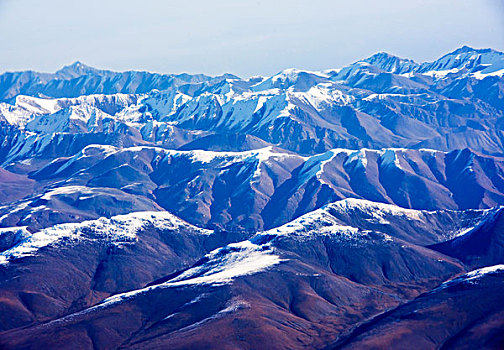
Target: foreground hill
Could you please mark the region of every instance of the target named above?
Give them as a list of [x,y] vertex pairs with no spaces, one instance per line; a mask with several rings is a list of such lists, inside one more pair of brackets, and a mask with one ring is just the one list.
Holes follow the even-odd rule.
[[[40,231],[3,252],[2,287],[4,291],[1,342],[5,347],[20,349],[77,346],[81,348],[200,348],[255,347],[267,341],[273,348],[323,348],[332,343],[346,346],[371,326],[360,326],[349,338],[348,331],[362,322],[376,323],[419,304],[427,315],[432,304],[446,301],[445,294],[460,291],[458,284],[482,273],[474,272],[437,287],[444,281],[467,270],[463,262],[428,248],[430,244],[445,242],[455,237],[463,238],[473,228],[489,223],[502,211],[423,212],[364,201],[355,200],[336,202],[280,227],[254,235],[247,240],[228,244],[238,236],[195,228],[167,213],[138,213],[79,224],[62,225]],[[471,310],[478,306],[478,313],[497,312],[491,298],[500,282],[492,274],[486,287],[476,286],[481,303],[459,302],[457,314],[448,309],[439,318],[453,317],[464,312],[474,318]],[[496,329],[504,325],[495,315],[478,325],[480,341],[490,340]],[[453,333],[465,327],[464,318],[430,342],[433,348],[449,340]],[[415,340],[397,330],[402,342]],[[488,234],[493,236],[502,234],[488,226]],[[426,328],[434,317],[425,320]],[[417,348],[427,348],[419,342]]]

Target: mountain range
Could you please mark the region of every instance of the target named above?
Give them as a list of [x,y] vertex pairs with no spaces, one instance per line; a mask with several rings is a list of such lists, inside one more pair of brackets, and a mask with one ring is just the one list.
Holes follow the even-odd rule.
[[219,76],[102,71],[77,62],[52,73],[8,72],[0,75],[0,347],[8,349],[189,349],[378,349],[463,349],[467,348],[498,349],[504,346],[504,304],[501,299],[504,271],[504,52],[464,46],[432,62],[419,63],[382,52],[342,68],[319,71],[287,69],[269,77],[241,78],[228,73]]

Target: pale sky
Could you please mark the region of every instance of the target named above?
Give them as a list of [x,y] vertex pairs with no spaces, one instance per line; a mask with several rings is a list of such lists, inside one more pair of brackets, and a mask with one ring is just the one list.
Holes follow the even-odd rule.
[[384,0],[380,1],[362,0],[188,0],[181,1],[161,0],[0,0],[0,71],[31,70],[50,72],[78,60],[95,67],[116,70],[144,70],[167,73],[204,73],[213,75],[229,72],[244,77],[255,75],[269,75],[290,67],[314,70],[337,68],[380,51],[384,51],[421,62],[434,59],[463,45],[479,48],[491,47],[504,52],[504,0]]

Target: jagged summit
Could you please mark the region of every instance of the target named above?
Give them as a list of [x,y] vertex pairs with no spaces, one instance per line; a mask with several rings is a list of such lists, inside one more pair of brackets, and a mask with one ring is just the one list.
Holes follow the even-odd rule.
[[406,59],[395,56],[385,52],[379,52],[362,61],[364,61],[385,71],[397,74],[401,74],[415,70],[419,67],[419,64],[414,61],[410,59]]
[[495,52],[499,52],[490,48],[486,48],[478,49],[465,45],[447,54],[448,55],[458,54],[463,53],[473,52],[482,53]]
[[91,68],[93,68],[89,66],[80,61],[76,61],[71,64],[64,66],[63,69],[65,68],[76,69]]
[[386,52],[379,52],[359,62],[365,62],[384,71],[396,74],[417,73],[432,75],[439,77],[443,77],[448,73],[455,73],[465,68],[469,72],[475,72],[484,70],[484,73],[494,72],[504,68],[504,53],[489,48],[477,49],[467,46],[462,46],[434,61],[419,63],[407,58],[401,58]]
[[95,74],[98,70],[79,61],[75,61],[74,63],[65,66],[59,70],[55,73],[59,78],[69,79],[89,74]]
[[476,78],[481,78],[485,75],[480,75],[498,72],[504,69],[504,53],[499,51],[487,48],[483,49],[475,49],[468,46],[464,46],[451,52],[432,62],[424,62],[418,70],[421,73],[433,74],[430,72],[442,72],[440,73],[434,73],[434,75],[442,76],[446,73],[477,73]]

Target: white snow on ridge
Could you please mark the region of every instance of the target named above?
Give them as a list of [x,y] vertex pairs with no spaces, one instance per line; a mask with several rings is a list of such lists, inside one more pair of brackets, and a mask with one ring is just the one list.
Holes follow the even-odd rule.
[[222,248],[217,249],[206,255],[210,262],[199,266],[191,268],[175,278],[167,282],[165,286],[175,286],[197,284],[216,284],[229,283],[236,277],[248,275],[259,272],[269,267],[277,264],[281,262],[280,258],[272,252],[271,248],[254,244],[250,241],[237,242]]
[[69,132],[72,130],[78,130],[81,132],[90,131],[96,128],[97,122],[111,116],[92,106],[83,105],[73,106],[60,110],[53,114],[45,114],[36,116],[26,124],[26,130],[44,134],[51,134],[59,132]]
[[251,161],[256,162],[256,169],[252,177],[254,181],[259,179],[261,175],[261,166],[266,163],[267,164],[271,159],[275,159],[277,161],[282,161],[288,158],[296,158],[307,159],[296,154],[294,154],[279,152],[275,152],[272,146],[268,146],[263,148],[248,151],[238,152],[220,152],[201,150],[182,151],[174,150],[158,149],[167,156],[186,155],[190,156],[193,161],[204,163],[209,163],[215,160],[226,160],[225,166],[235,163],[246,161]]
[[453,69],[443,70],[434,70],[422,73],[424,75],[430,76],[436,78],[441,78],[445,77],[449,74],[454,74],[459,72],[461,70],[458,68],[451,68]]
[[9,124],[17,126],[21,128],[29,121],[33,114],[24,109],[5,103],[0,103],[0,121],[2,118]]
[[32,114],[50,114],[54,113],[60,109],[61,109],[58,105],[58,99],[46,99],[34,97],[30,96],[18,95],[15,100],[15,106],[23,109]]
[[321,177],[324,172],[324,168],[326,164],[330,163],[340,152],[338,152],[335,150],[327,152],[329,155],[330,153],[330,157],[320,162],[320,167],[319,171],[316,172],[316,177],[323,183],[327,184]]
[[279,227],[268,230],[258,234],[258,236],[268,235],[279,236],[287,235],[307,238],[312,236],[325,235],[332,235],[336,234],[342,237],[349,239],[358,238],[360,234],[366,234],[355,227],[344,225],[329,212],[332,210],[343,213],[347,213],[351,214],[354,210],[359,210],[368,213],[370,217],[378,223],[386,225],[390,223],[384,218],[388,215],[405,217],[410,220],[422,220],[423,212],[418,210],[406,209],[393,205],[374,202],[366,200],[353,198],[347,198],[324,206],[318,209],[303,215],[296,219]]
[[275,254],[273,249],[267,244],[263,245],[257,245],[246,239],[245,241],[230,244],[221,248],[216,249],[205,256],[209,261],[199,266],[192,267],[171,280],[160,284],[112,296],[104,300],[99,304],[83,312],[89,312],[95,309],[107,307],[127,300],[135,296],[160,288],[169,288],[196,285],[221,285],[230,283],[235,279],[239,277],[255,274],[265,270],[284,261],[280,257]]
[[392,166],[402,169],[399,157],[407,158],[409,152],[418,152],[434,156],[438,153],[443,154],[444,152],[424,149],[418,150],[410,150],[398,148],[372,149],[363,148],[359,150],[355,150],[336,148],[326,152],[307,157],[281,151],[277,151],[271,146],[245,151],[221,151],[191,150],[187,151],[167,149],[154,146],[137,146],[125,148],[119,148],[111,146],[95,145],[90,145],[61,165],[57,172],[62,171],[78,160],[88,157],[97,157],[102,159],[116,153],[134,153],[151,151],[157,154],[156,160],[160,161],[165,157],[187,157],[193,162],[207,164],[214,162],[214,166],[225,167],[233,164],[246,162],[255,164],[255,170],[253,176],[254,181],[260,179],[265,164],[270,165],[276,162],[281,162],[287,159],[297,160],[304,163],[301,178],[307,180],[315,177],[322,183],[332,186],[325,179],[326,166],[341,156],[345,167],[350,166],[362,167],[365,171],[368,164],[368,157],[380,156],[382,166]]
[[[502,77],[504,76],[504,69],[500,69],[498,70],[492,71],[485,73],[480,71],[471,73],[467,73],[468,76],[473,77],[480,80],[489,77],[493,76]],[[461,71],[461,69],[455,68],[447,70],[431,71],[429,71],[421,74],[437,78],[443,78],[449,75],[450,74],[455,74]]]
[[[159,211],[161,212],[136,212],[128,214],[114,216],[110,218],[103,218],[76,223],[59,224],[42,230],[31,235],[12,248],[0,253],[0,264],[7,264],[10,260],[33,255],[41,248],[57,243],[61,240],[69,240],[74,243],[83,240],[105,240],[114,244],[124,244],[136,242],[137,237],[136,233],[142,228],[151,225],[158,229],[165,230],[174,230],[184,226],[190,227],[195,231],[201,234],[206,235],[212,234],[214,231],[198,228],[180,219],[168,212]],[[92,230],[92,235],[88,232]]]
[[288,80],[292,81],[297,79],[299,75],[299,74],[303,73],[315,75],[322,77],[327,77],[329,76],[325,73],[321,71],[316,71],[302,70],[295,68],[287,68],[282,71],[271,77],[272,82],[275,83],[279,81],[284,81]]
[[[269,146],[258,149],[243,151],[219,151],[197,150],[177,150],[169,149],[153,146],[136,146],[124,148],[120,148],[112,146],[92,144],[88,146],[71,158],[58,170],[61,171],[71,163],[83,158],[94,155],[95,152],[100,153],[100,157],[104,158],[115,153],[135,153],[143,151],[152,151],[158,154],[159,160],[163,157],[171,157],[182,156],[190,158],[193,162],[210,163],[214,161],[225,161],[226,166],[233,163],[247,161],[256,161],[258,169],[261,164],[273,159],[280,161],[290,158],[309,159],[308,157],[304,157],[296,154],[284,152],[278,152],[274,151],[273,146]],[[62,159],[60,157],[52,162],[54,162]],[[255,174],[259,174],[260,170],[259,168]]]
[[360,149],[362,150],[355,151],[349,154],[349,156],[346,160],[344,164],[345,165],[355,164],[355,166],[361,167],[364,169],[366,169],[368,161],[367,162],[367,157],[366,153],[367,149]]
[[209,163],[216,159],[227,158],[233,159],[232,162],[243,161],[247,159],[256,159],[258,162],[258,172],[260,163],[266,162],[271,158],[278,158],[279,161],[290,157],[303,158],[297,154],[283,153],[274,151],[272,146],[268,146],[264,148],[240,152],[225,151],[221,152],[202,150],[181,151],[177,150],[169,150],[161,149],[166,153],[172,155],[182,154],[189,155],[195,161],[203,163]]
[[258,236],[266,236],[270,235],[277,236],[283,236],[287,235],[301,237],[299,238],[320,235],[330,235],[335,233],[342,234],[347,237],[351,237],[358,233],[359,229],[354,227],[343,225],[333,216],[328,213],[326,209],[323,207],[303,215],[296,219],[279,227],[260,233]]
[[355,97],[350,95],[345,94],[340,90],[333,87],[334,83],[321,83],[317,85],[312,87],[306,92],[293,92],[292,94],[298,98],[308,101],[313,107],[319,111],[323,110],[323,108],[334,104],[348,105],[355,100]]
[[56,163],[66,158],[67,160],[62,166],[58,168],[54,175],[61,173],[63,171],[78,161],[88,157],[94,156],[98,153],[100,153],[102,158],[103,159],[110,155],[119,151],[120,149],[116,147],[108,145],[92,144],[85,147],[79,152],[71,157],[66,157],[56,158],[51,161],[48,165]]
[[486,223],[488,219],[492,219],[496,213],[498,213],[502,210],[503,206],[497,206],[499,207],[495,207],[486,209],[479,209],[479,210],[482,214],[474,225],[470,226],[452,234],[451,238],[462,237],[466,235],[469,237],[473,230],[474,230],[479,228]]
[[478,283],[478,280],[483,277],[488,275],[495,274],[504,273],[504,264],[499,264],[497,265],[489,266],[474,270],[467,273],[444,282],[438,287],[431,292],[442,290],[456,284],[463,283],[468,283],[473,284]]
[[481,277],[489,274],[501,272],[504,272],[504,264],[498,264],[500,265],[495,265],[481,268],[476,270],[471,271],[465,275],[460,277],[462,278],[466,281],[472,281],[476,280]]
[[182,151],[188,153],[192,155],[192,159],[204,163],[209,163],[215,159],[222,158],[236,158],[237,161],[241,161],[250,158],[254,158],[259,160],[260,162],[265,161],[272,157],[284,157],[290,155],[286,153],[277,153],[273,152],[272,147],[268,146],[263,148],[254,150],[239,152],[218,152],[202,150],[186,151]]
[[397,168],[402,169],[400,163],[397,153],[397,150],[393,149],[386,149],[380,152],[381,153],[382,165],[387,165],[385,166],[391,165],[395,166]]
[[253,180],[258,180],[261,175],[261,165],[268,162],[270,158],[274,158],[279,161],[281,161],[289,157],[300,158],[300,156],[286,153],[278,153],[274,152],[272,146],[270,146],[257,150],[243,152],[249,155],[258,160],[257,161],[256,169],[253,176]]
[[480,80],[485,78],[488,77],[495,76],[500,77],[504,77],[504,69],[501,69],[499,70],[487,73],[476,72],[471,74],[471,76],[475,78]]
[[387,204],[383,203],[375,202],[363,199],[353,198],[346,198],[346,199],[328,204],[327,207],[336,209],[344,211],[353,210],[357,209],[370,212],[377,214],[384,215],[405,216],[412,220],[422,220],[422,216],[424,211],[404,208],[391,204]]
[[[55,116],[58,120],[57,124],[66,124],[62,119],[76,119],[87,120],[95,115],[100,114],[104,116],[109,115],[102,110],[109,110],[120,111],[141,101],[143,95],[137,94],[127,94],[117,93],[109,95],[101,94],[87,95],[71,98],[42,98],[20,95],[16,96],[14,105],[4,103],[0,103],[0,116],[3,116],[9,124],[18,126],[22,129],[31,121],[33,125],[34,119],[43,117],[51,119],[52,115],[68,108],[69,113],[61,113]],[[46,132],[53,132],[61,126],[46,122],[47,130],[43,128],[37,131]],[[127,114],[116,113],[120,117]]]
[[303,166],[302,174],[303,172],[302,180],[306,181],[307,180],[313,177],[317,177],[318,181],[331,187],[331,184],[325,181],[323,177],[325,170],[325,166],[332,161],[340,154],[344,152],[347,156],[353,152],[348,150],[342,149],[334,149],[326,152],[309,157],[305,159],[305,163]]
[[45,192],[41,198],[41,199],[46,200],[51,200],[53,196],[56,196],[64,194],[77,194],[81,195],[92,196],[96,194],[96,188],[94,188],[83,186],[77,186],[73,185],[75,186],[66,186],[56,187],[56,188],[49,191]]

